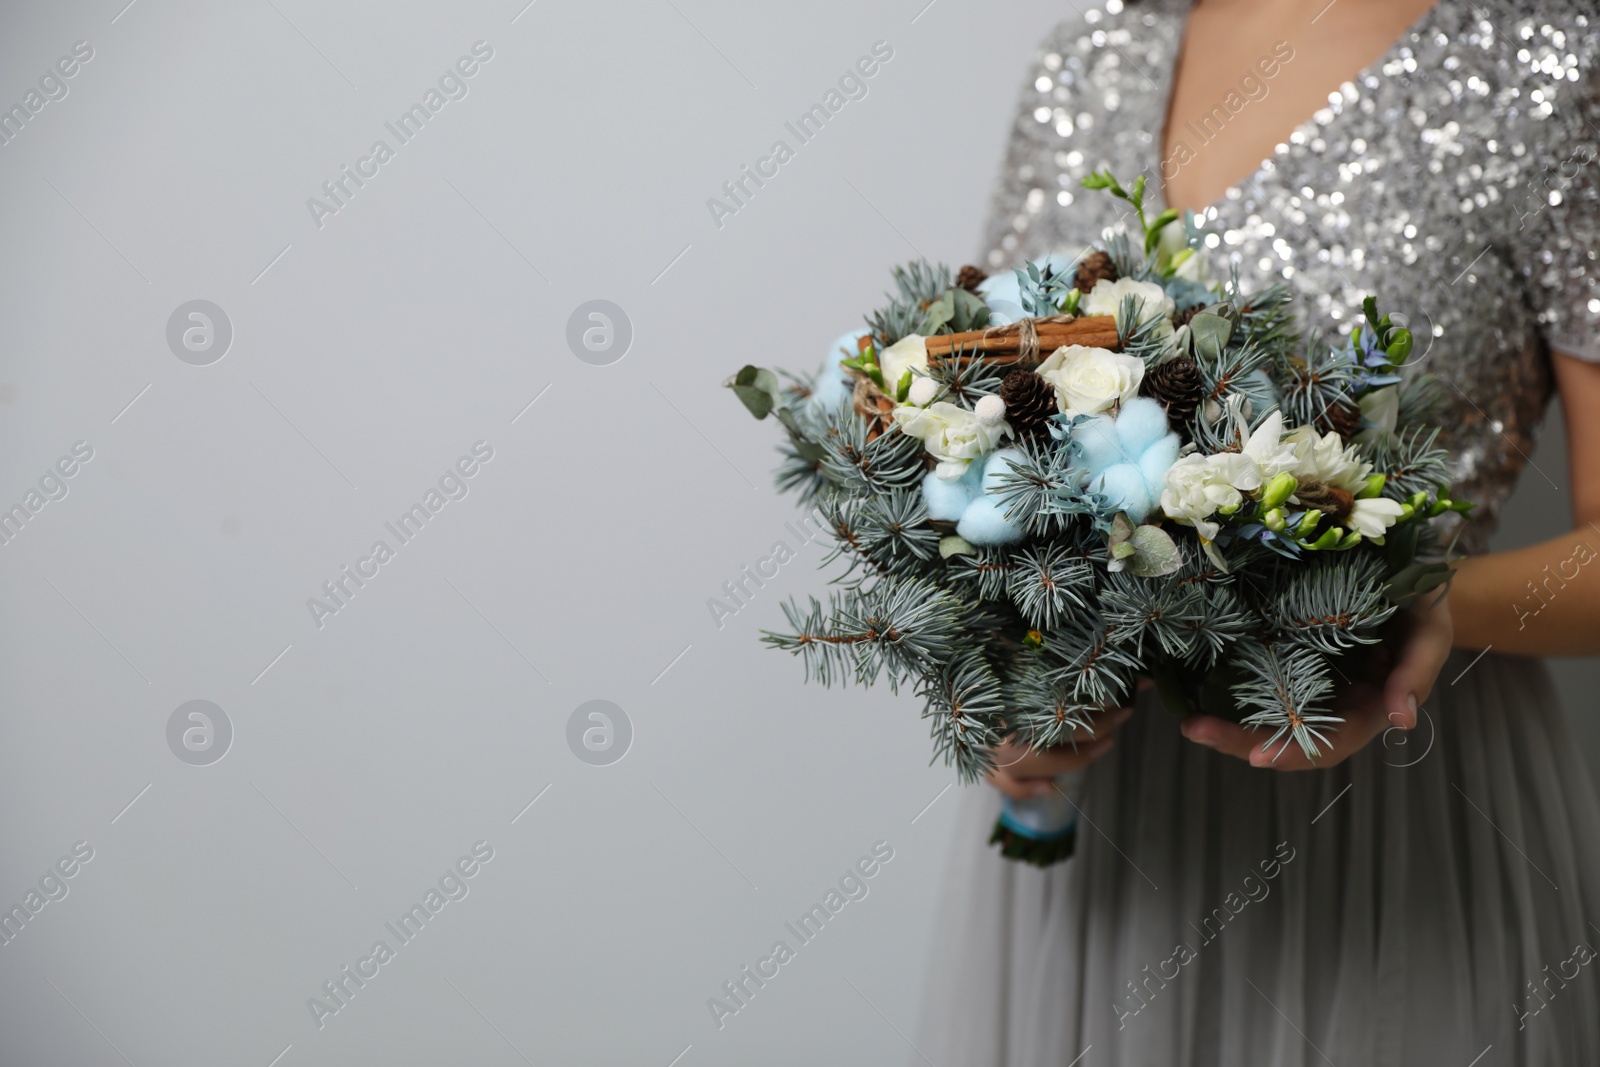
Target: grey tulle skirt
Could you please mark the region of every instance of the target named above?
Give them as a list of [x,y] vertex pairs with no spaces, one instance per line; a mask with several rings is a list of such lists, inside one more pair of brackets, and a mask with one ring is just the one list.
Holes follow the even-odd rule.
[[1044,871],[1008,862],[985,844],[999,805],[988,787],[965,789],[913,1062],[941,1067],[1296,1067],[1598,1065],[1600,1054],[1600,809],[1542,663],[1490,653],[1477,662],[1460,653],[1450,659],[1416,732],[1390,735],[1336,768],[1303,774],[1258,770],[1185,741],[1174,718],[1150,700],[1121,730],[1117,747],[1086,774],[1076,856]]

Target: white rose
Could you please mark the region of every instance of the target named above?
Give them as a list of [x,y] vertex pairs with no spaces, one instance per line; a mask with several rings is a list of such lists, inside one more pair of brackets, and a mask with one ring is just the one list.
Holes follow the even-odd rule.
[[883,377],[885,391],[892,397],[895,393],[899,383],[907,371],[928,372],[928,357],[925,340],[922,336],[913,334],[907,336],[879,353],[878,362]]
[[1070,415],[1100,413],[1137,395],[1145,370],[1144,363],[1139,357],[1080,345],[1060,347],[1040,365],[1037,372],[1055,387],[1059,409]]
[[1231,482],[1244,469],[1241,464],[1250,462],[1235,452],[1208,456],[1193,454],[1180,457],[1166,472],[1160,506],[1165,514],[1181,524],[1193,526],[1205,541],[1215,540],[1221,526],[1210,519],[1220,508],[1235,509],[1243,504],[1242,492]]
[[[1159,311],[1167,321],[1167,332],[1171,332],[1170,319],[1175,310],[1175,303],[1160,285],[1128,278],[1120,278],[1116,280],[1101,279],[1081,301],[1079,307],[1080,313],[1087,316],[1104,315],[1119,316],[1124,297],[1130,295],[1136,298],[1139,309],[1135,314],[1140,318],[1145,318],[1155,311]],[[1118,328],[1126,329],[1127,325],[1118,317]]]
[[1359,407],[1364,420],[1372,424],[1354,436],[1353,443],[1369,445],[1384,437],[1394,434],[1399,416],[1399,386],[1393,385],[1369,391],[1359,399]]
[[1284,437],[1284,442],[1293,448],[1295,461],[1291,471],[1299,481],[1315,481],[1354,493],[1362,489],[1372,467],[1361,459],[1359,450],[1355,445],[1347,446],[1335,431],[1320,435],[1312,425],[1301,425]]
[[995,451],[1002,435],[1010,431],[1004,421],[986,426],[970,411],[948,402],[940,401],[923,408],[910,405],[901,405],[895,408],[893,417],[904,433],[922,440],[928,452],[938,460],[936,475],[945,480],[957,480],[966,472],[969,462]]

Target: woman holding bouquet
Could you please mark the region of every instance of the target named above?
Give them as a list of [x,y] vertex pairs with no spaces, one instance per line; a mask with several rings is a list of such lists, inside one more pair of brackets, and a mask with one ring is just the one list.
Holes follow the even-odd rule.
[[[1600,653],[1600,506],[1600,320],[1600,13],[1575,0],[1532,4],[1354,0],[1107,0],[1047,37],[1028,76],[988,231],[986,269],[998,272],[1055,251],[1072,257],[1118,220],[1120,202],[1079,189],[1089,172],[1144,173],[1163,207],[1193,210],[1215,255],[1229,257],[1246,291],[1287,281],[1308,323],[1333,327],[1369,293],[1411,320],[1418,363],[1444,381],[1443,444],[1457,457],[1456,489],[1477,504],[1457,544],[1465,552],[1447,601],[1415,613],[1386,677],[1347,692],[1330,752],[1313,767],[1292,745],[1266,752],[1264,735],[1203,715],[1178,721],[1142,694],[1135,710],[1108,711],[1076,750],[1006,751],[990,783],[1011,797],[1044,795],[1054,774],[1088,767],[1075,857],[1045,871],[1007,862],[982,845],[1000,797],[975,789],[965,799],[916,1060],[944,1067],[1331,1065],[1600,1065],[1600,935],[1600,808],[1539,656]],[[1567,413],[1574,531],[1514,552],[1485,554],[1485,542],[1533,447],[1534,433],[1553,389]]]

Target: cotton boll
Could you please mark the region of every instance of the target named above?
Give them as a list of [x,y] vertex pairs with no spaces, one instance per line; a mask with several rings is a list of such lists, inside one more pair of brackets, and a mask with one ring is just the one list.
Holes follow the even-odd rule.
[[1142,472],[1137,465],[1130,463],[1119,463],[1108,467],[1088,484],[1089,491],[1102,494],[1107,497],[1112,507],[1126,512],[1134,522],[1141,522],[1150,512],[1153,502],[1149,487]]
[[1093,475],[1116,463],[1124,462],[1134,457],[1124,455],[1115,422],[1110,416],[1101,415],[1090,418],[1074,429],[1073,440],[1080,450],[1079,461]]
[[1178,435],[1169,433],[1147,448],[1139,458],[1139,469],[1151,491],[1152,500],[1158,498],[1164,483],[1166,473],[1176,461],[1181,446]]
[[860,339],[870,335],[870,331],[863,329],[844,334],[837,338],[829,348],[826,355],[827,365],[837,368],[839,361],[845,359],[853,358],[859,354],[858,344]]
[[922,497],[931,519],[958,522],[977,493],[977,487],[971,479],[963,478],[955,481],[945,480],[930,472],[922,481]]
[[833,410],[844,404],[851,395],[853,383],[835,364],[831,367],[826,365],[821,370],[814,384],[810,402],[818,408],[824,410]]
[[978,293],[990,310],[990,325],[1006,325],[1017,321],[1024,316],[1020,301],[1020,287],[1013,271],[1005,271],[988,278],[978,286]]
[[1125,450],[1131,455],[1137,455],[1169,433],[1168,418],[1162,405],[1153,399],[1138,397],[1124,402],[1117,418],[1117,433]]
[[824,363],[814,383],[811,401],[816,406],[825,410],[831,410],[841,405],[849,396],[853,387],[853,381],[839,365],[841,360],[854,357],[858,352],[858,339],[869,335],[869,331],[859,330],[839,336],[830,347]]
[[1024,535],[1023,530],[1007,521],[1002,509],[992,496],[983,496],[971,503],[957,525],[957,533],[973,545],[982,546],[1010,544],[1021,540]]
[[983,465],[981,477],[981,491],[987,493],[997,492],[1000,488],[1000,479],[1012,473],[1011,462],[1021,462],[1025,457],[1021,450],[1014,448],[1005,448],[997,451],[990,456]]

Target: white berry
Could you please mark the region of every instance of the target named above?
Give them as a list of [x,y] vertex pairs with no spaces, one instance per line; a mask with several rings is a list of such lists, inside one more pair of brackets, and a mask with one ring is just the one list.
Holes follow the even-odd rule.
[[920,407],[929,405],[935,398],[938,392],[938,384],[930,377],[919,377],[914,379],[909,388],[908,396],[911,403]]
[[991,394],[980,398],[974,406],[974,413],[978,421],[987,426],[994,426],[1003,421],[1006,415],[1006,404],[1000,396]]

